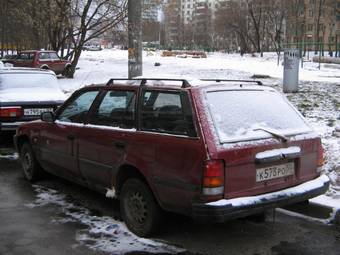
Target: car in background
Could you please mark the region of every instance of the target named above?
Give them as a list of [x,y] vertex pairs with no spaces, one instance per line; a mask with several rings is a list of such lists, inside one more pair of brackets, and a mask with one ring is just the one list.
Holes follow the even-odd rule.
[[323,151],[320,138],[309,126],[304,119],[285,97],[271,87],[248,84],[248,81],[199,81],[152,79],[141,78],[126,81],[112,79],[105,85],[94,85],[77,90],[57,111],[43,113],[40,121],[27,123],[20,126],[15,137],[15,144],[20,156],[25,177],[31,181],[39,179],[44,170],[99,191],[109,197],[119,198],[122,217],[130,230],[140,236],[148,236],[159,228],[164,210],[188,215],[199,221],[223,222],[230,219],[261,213],[268,209],[304,201],[323,193],[329,188],[329,178],[321,173],[323,161]]
[[32,50],[28,51],[22,51],[18,53],[17,58],[10,62],[16,67],[41,68],[39,69],[52,70],[56,75],[61,74],[67,77],[71,77],[71,61],[67,60],[61,59],[55,51],[39,50]]
[[86,51],[101,51],[102,49],[100,45],[85,45],[84,47],[83,45],[83,50]]
[[17,57],[17,56],[16,54],[8,55],[10,54],[6,55],[2,58],[1,57],[0,61],[2,61],[5,65],[6,63],[13,64]]
[[46,70],[23,68],[8,68],[4,67],[0,69],[0,132],[5,131],[14,131],[20,124],[34,120],[39,119],[42,112],[49,111],[53,111],[65,101],[66,97],[64,93],[60,89],[58,85],[56,76],[53,72]]

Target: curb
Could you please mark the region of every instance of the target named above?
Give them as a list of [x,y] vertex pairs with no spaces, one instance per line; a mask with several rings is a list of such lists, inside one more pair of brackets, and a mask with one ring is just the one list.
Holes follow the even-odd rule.
[[340,208],[337,208],[326,205],[321,204],[310,201],[309,203],[317,207],[323,208],[328,210],[332,212],[329,218],[329,222],[336,225],[340,226]]

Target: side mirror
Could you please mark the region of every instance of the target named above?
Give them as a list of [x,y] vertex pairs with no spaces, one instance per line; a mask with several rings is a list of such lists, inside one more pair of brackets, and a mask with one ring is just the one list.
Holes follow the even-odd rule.
[[54,116],[53,112],[43,112],[40,117],[41,120],[48,123],[53,123],[54,121]]

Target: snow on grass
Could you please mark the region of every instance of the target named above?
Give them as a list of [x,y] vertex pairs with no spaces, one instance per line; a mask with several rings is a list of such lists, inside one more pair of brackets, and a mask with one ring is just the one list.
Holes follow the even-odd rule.
[[301,86],[300,93],[289,94],[288,97],[290,101],[294,104],[305,117],[309,123],[321,136],[323,145],[325,152],[325,163],[323,170],[330,175],[332,184],[329,193],[329,195],[340,197],[340,149],[340,138],[336,133],[336,128],[340,126],[340,85],[332,83],[310,82],[303,82]]
[[86,226],[86,229],[78,230],[76,236],[76,240],[81,244],[85,245],[93,250],[107,252],[114,254],[123,254],[131,252],[141,252],[157,254],[161,253],[172,254],[183,252],[184,250],[164,243],[160,241],[156,241],[149,239],[141,238],[135,235],[128,230],[123,222],[114,219],[108,216],[100,216],[102,217],[91,215],[89,210],[66,199],[66,196],[55,190],[38,185],[33,185],[34,188],[37,194],[37,199],[32,203],[25,205],[30,208],[49,206],[57,206],[65,216],[54,219],[53,222],[57,224],[61,224],[69,222],[77,222]]

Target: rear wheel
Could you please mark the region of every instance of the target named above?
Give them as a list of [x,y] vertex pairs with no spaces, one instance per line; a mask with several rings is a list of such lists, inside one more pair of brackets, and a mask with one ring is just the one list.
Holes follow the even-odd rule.
[[63,74],[66,78],[73,78],[72,73],[71,67],[69,66],[67,66],[64,71]]
[[43,171],[36,159],[33,151],[31,145],[27,142],[22,145],[20,152],[20,157],[24,175],[26,179],[32,182],[38,180],[42,177]]
[[134,233],[139,236],[144,237],[150,236],[153,233],[155,233],[160,224],[161,220],[161,210],[151,191],[147,185],[142,181],[138,179],[133,178],[127,180],[123,185],[121,192],[120,205],[123,220],[124,220],[128,228]]

